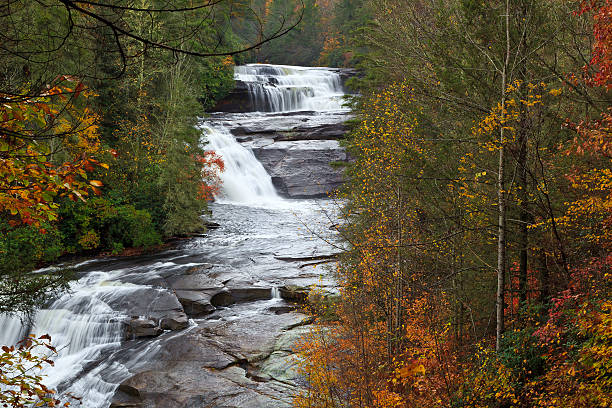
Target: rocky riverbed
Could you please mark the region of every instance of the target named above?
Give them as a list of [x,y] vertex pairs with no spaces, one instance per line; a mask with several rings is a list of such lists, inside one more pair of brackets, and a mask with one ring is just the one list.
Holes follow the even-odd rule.
[[[334,240],[330,221],[335,215],[334,203],[309,200],[285,201],[274,209],[219,204],[213,206],[214,219],[221,227],[184,245],[181,249],[166,252],[163,263],[177,265],[171,268],[155,269],[147,273],[133,272],[118,278],[123,282],[151,286],[134,298],[142,299],[142,307],[135,305],[130,310],[140,318],[126,320],[127,328],[137,322],[136,328],[126,331],[136,337],[131,343],[147,342],[149,336],[158,336],[155,357],[122,382],[113,398],[112,407],[191,407],[210,406],[239,407],[287,407],[299,381],[293,349],[294,341],[301,336],[311,321],[310,317],[294,309],[300,305],[281,297],[297,300],[294,288],[317,286],[333,292],[333,286],[323,265],[312,265],[312,260],[325,258],[339,250],[331,245],[324,244],[316,235]],[[161,322],[170,321],[177,325],[159,333],[140,329],[142,321],[151,321],[158,331]],[[141,271],[147,259],[133,260]],[[189,317],[188,327],[182,328],[184,314]],[[161,261],[159,256],[154,261],[153,266]]]
[[303,384],[296,367],[295,343],[308,329],[313,320],[300,309],[312,287],[331,294],[335,288],[327,266],[341,250],[336,235],[338,203],[324,198],[342,183],[342,170],[335,165],[349,160],[337,140],[347,131],[343,123],[350,114],[342,105],[344,73],[335,69],[251,65],[236,68],[237,90],[247,89],[245,106],[259,113],[230,108],[232,95],[224,102],[228,112],[212,114],[202,122],[203,140],[225,160],[222,191],[210,207],[212,214],[205,217],[212,228],[206,233],[183,242],[172,250],[143,256],[88,261],[73,267],[80,278],[71,284],[71,290],[37,313],[31,326],[0,316],[4,331],[0,336],[0,344],[10,344],[28,333],[49,333],[58,349],[54,366],[45,371],[47,386],[57,389],[66,401],[74,394],[86,408],[115,408],[286,407]]
[[321,112],[307,111],[285,113],[235,114],[212,115],[212,122],[225,126],[240,143],[251,150],[272,178],[272,182],[280,195],[289,198],[319,198],[326,197],[340,187],[345,163],[349,160],[347,153],[340,145],[339,141],[347,131],[347,127],[344,123],[348,117],[347,112],[341,111]]

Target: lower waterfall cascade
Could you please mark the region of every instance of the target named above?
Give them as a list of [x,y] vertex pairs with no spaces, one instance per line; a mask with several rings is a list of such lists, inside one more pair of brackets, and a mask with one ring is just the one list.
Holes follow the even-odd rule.
[[[330,234],[329,219],[334,207],[326,200],[280,198],[268,169],[284,158],[281,147],[300,153],[325,148],[336,141],[323,140],[275,142],[271,136],[282,124],[284,135],[290,138],[298,127],[312,133],[317,129],[342,124],[350,112],[341,104],[344,92],[340,75],[333,69],[252,64],[235,68],[235,79],[246,84],[257,112],[236,114],[214,113],[200,122],[205,148],[221,155],[225,165],[221,190],[211,207],[214,221],[221,227],[168,251],[131,258],[96,259],[72,266],[79,278],[71,283],[69,290],[24,322],[15,316],[0,316],[0,344],[14,344],[28,333],[49,334],[59,353],[53,357],[55,366],[43,369],[46,385],[57,390],[64,401],[70,401],[69,395],[77,396],[86,408],[107,408],[111,406],[182,407],[203,406],[210,403],[230,407],[289,406],[294,379],[286,379],[288,371],[274,368],[283,364],[293,368],[290,354],[276,350],[274,344],[288,333],[299,333],[307,317],[283,301],[283,286],[301,287],[316,284],[333,289],[333,280],[315,266],[304,269],[301,260],[330,255],[336,249],[315,237]],[[190,320],[182,330],[165,329],[153,336],[128,336],[126,331],[131,321],[152,321],[161,326],[161,319],[186,313]],[[253,152],[253,148],[266,149],[280,156],[266,161],[267,169]],[[238,128],[250,130],[249,136],[239,141],[234,134]],[[137,393],[142,400],[131,405],[120,405],[120,401],[131,401]],[[303,155],[291,162],[304,169]],[[138,392],[122,394],[128,388]]]

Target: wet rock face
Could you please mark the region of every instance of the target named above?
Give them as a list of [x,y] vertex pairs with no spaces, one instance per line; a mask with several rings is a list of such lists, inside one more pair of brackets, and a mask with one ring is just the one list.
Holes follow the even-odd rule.
[[279,288],[280,296],[284,299],[290,302],[294,302],[301,303],[305,302],[308,298],[310,290],[309,288],[301,287],[293,285],[287,285]]
[[260,118],[252,114],[241,116],[231,131],[238,141],[251,150],[272,178],[272,182],[280,195],[289,198],[322,198],[337,190],[343,181],[344,164],[351,159],[339,142],[349,129],[344,123],[347,118],[346,113],[338,112],[320,113],[308,111],[262,114]]
[[186,329],[189,325],[189,321],[187,315],[184,313],[180,312],[173,314],[169,315],[161,319],[159,324],[161,329],[166,330],[173,330],[171,331]]
[[206,321],[185,335],[173,338],[165,343],[156,363],[147,370],[140,372],[123,382],[116,391],[111,407],[197,407],[206,406],[246,408],[251,407],[290,407],[293,385],[298,379],[297,360],[293,353],[293,344],[306,331],[302,325],[309,322],[305,315],[297,314],[278,316],[264,312],[248,320],[218,321]]
[[175,295],[164,288],[146,287],[142,287],[130,293],[130,296],[115,296],[111,293],[108,299],[105,299],[107,304],[115,310],[122,310],[126,315],[133,316],[145,316],[150,319],[157,320],[177,312],[184,312]]
[[216,310],[215,306],[211,304],[211,296],[207,293],[200,291],[182,290],[178,290],[175,292],[178,299],[183,306],[185,311],[189,316],[196,317],[200,317],[211,313]]
[[279,194],[289,198],[321,198],[326,197],[341,186],[343,180],[342,169],[332,167],[335,163],[347,162],[347,155],[337,141],[318,140],[310,141],[276,142],[260,147],[252,147],[253,152],[272,177],[272,181]]

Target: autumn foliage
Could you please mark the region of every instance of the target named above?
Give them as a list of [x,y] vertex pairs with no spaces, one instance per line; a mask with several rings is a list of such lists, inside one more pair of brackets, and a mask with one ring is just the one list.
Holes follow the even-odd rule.
[[202,156],[197,156],[196,161],[202,165],[202,178],[200,196],[203,200],[211,201],[214,199],[215,195],[219,193],[221,185],[220,173],[224,171],[225,167],[223,160],[218,154],[213,151],[205,151]]
[[21,95],[0,94],[0,211],[11,214],[10,224],[14,226],[22,223],[38,225],[42,221],[57,221],[57,197],[66,196],[73,200],[82,199],[90,193],[98,193],[102,183],[96,180],[88,180],[88,174],[98,167],[109,168],[106,164],[100,163],[96,157],[101,151],[98,135],[97,115],[80,100],[91,97],[92,93],[84,89],[83,83],[73,78],[61,77],[56,85],[34,95],[25,92]]
[[[612,379],[611,229],[612,225],[611,108],[592,102],[588,116],[571,102],[578,85],[604,100],[611,87],[612,7],[611,1],[584,1],[574,17],[593,23],[593,56],[585,66],[559,77],[559,82],[512,80],[502,91],[501,100],[477,115],[460,141],[435,132],[449,123],[438,127],[429,123],[444,109],[437,103],[424,114],[427,92],[449,98],[450,92],[411,88],[411,80],[385,83],[359,99],[358,118],[346,145],[355,160],[348,170],[349,181],[341,196],[345,201],[342,236],[349,246],[335,270],[341,290],[331,322],[327,314],[301,343],[302,371],[308,387],[294,399],[297,407],[516,407],[579,408],[612,406]],[[497,152],[504,148],[509,172],[501,195],[508,204],[507,278],[503,288],[504,330],[499,351],[495,351],[495,262],[497,221]],[[448,85],[443,79],[433,82],[432,87]]]
[[0,403],[3,407],[18,408],[28,406],[67,407],[70,403],[61,403],[55,396],[55,391],[48,388],[43,384],[43,377],[37,372],[45,366],[55,365],[51,359],[58,352],[51,344],[51,338],[47,335],[36,337],[32,335],[13,346],[2,346],[0,354],[0,382],[2,390],[0,394]]

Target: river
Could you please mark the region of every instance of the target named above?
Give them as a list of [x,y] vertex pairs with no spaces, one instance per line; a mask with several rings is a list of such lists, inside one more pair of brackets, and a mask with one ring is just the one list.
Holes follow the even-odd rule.
[[12,344],[28,332],[50,335],[59,352],[54,358],[55,366],[45,369],[46,383],[68,400],[69,393],[80,398],[81,405],[88,408],[129,407],[287,407],[300,381],[293,352],[293,341],[307,330],[310,318],[285,299],[295,296],[295,289],[317,286],[328,292],[335,289],[326,267],[319,261],[338,252],[335,231],[337,203],[321,197],[339,185],[341,175],[328,162],[347,159],[336,139],[343,133],[342,123],[350,113],[342,105],[343,86],[340,70],[266,65],[249,65],[234,68],[239,91],[233,98],[247,106],[213,114],[200,124],[207,147],[221,155],[225,164],[222,190],[210,208],[213,214],[206,219],[219,225],[205,234],[184,242],[174,249],[138,257],[93,260],[72,266],[80,278],[71,284],[71,290],[34,315],[33,325],[25,328],[17,318],[0,317],[0,344]]

